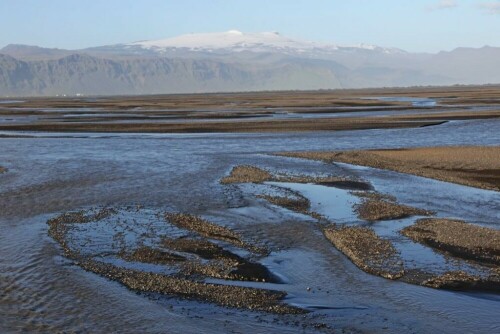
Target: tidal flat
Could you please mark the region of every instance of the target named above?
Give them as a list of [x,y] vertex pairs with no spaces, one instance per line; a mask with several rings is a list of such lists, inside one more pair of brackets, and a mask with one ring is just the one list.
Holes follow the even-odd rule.
[[500,191],[500,146],[485,147],[481,146],[448,146],[446,147],[430,147],[395,149],[339,152],[309,152],[287,153],[283,155],[321,160],[328,162],[335,161],[377,168],[388,169],[403,173],[407,173],[470,186]]
[[[343,91],[181,95],[166,96],[29,99],[0,104],[0,185],[0,332],[181,332],[185,333],[256,332],[276,333],[457,332],[493,333],[500,331],[498,236],[500,217],[500,193],[498,189],[498,148],[500,144],[498,86]],[[425,105],[414,103],[424,98],[436,102]],[[169,131],[171,125],[183,131]]]

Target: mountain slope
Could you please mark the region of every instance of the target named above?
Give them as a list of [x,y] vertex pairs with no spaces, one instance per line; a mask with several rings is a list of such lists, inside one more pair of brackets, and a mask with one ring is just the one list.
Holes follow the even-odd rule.
[[264,66],[254,66],[246,64],[232,64],[210,60],[176,59],[163,58],[147,59],[112,60],[76,54],[56,60],[27,62],[0,55],[0,95],[32,95],[36,96],[70,94],[106,95],[111,94],[147,94],[261,90],[342,88],[341,84],[333,70],[334,64],[329,68],[311,62],[295,61],[291,60]]
[[423,69],[427,73],[433,73],[439,75],[450,75],[457,78],[457,83],[480,84],[500,83],[500,48],[486,46],[482,48],[458,48],[449,52],[441,52],[433,56],[425,65]]
[[23,60],[41,60],[56,59],[75,53],[68,50],[57,49],[51,48],[44,48],[36,46],[25,45],[17,44],[10,44],[0,50],[1,54],[12,56],[11,57]]

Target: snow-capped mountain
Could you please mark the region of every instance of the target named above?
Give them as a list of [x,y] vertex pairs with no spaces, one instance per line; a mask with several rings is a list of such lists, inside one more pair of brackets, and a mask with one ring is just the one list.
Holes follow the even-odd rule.
[[281,35],[277,32],[245,33],[235,30],[219,33],[210,33],[188,34],[166,39],[146,41],[141,41],[123,45],[130,48],[139,47],[146,50],[155,51],[160,53],[177,49],[183,49],[191,51],[216,52],[240,52],[244,51],[259,52],[267,52],[293,54],[318,53],[328,53],[343,50],[354,49],[376,51],[386,53],[400,53],[405,51],[393,48],[384,48],[372,45],[364,44],[349,46],[340,46],[332,44],[323,43],[308,41],[295,40]]
[[203,92],[276,90],[303,90],[349,88],[426,85],[475,84],[500,83],[500,48],[491,47],[475,48],[463,48],[435,54],[410,53],[394,48],[385,48],[366,44],[347,46],[291,39],[274,32],[248,33],[233,30],[221,33],[189,34],[166,39],[100,46],[79,50],[50,49],[25,45],[9,45],[0,50],[0,96],[73,94],[80,93],[89,95],[182,93]]

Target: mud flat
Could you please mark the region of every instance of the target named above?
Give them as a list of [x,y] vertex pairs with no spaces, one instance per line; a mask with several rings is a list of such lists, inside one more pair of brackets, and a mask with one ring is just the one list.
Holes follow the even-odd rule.
[[215,224],[196,216],[188,214],[178,213],[166,213],[165,218],[172,224],[183,229],[195,232],[204,237],[224,241],[239,247],[245,248],[258,253],[266,254],[268,251],[262,247],[258,247],[243,240],[241,235],[228,228]]
[[[63,249],[65,256],[86,270],[118,282],[135,291],[147,293],[155,293],[216,304],[226,307],[246,309],[281,314],[301,314],[306,312],[302,309],[283,303],[286,292],[230,285],[229,281],[281,282],[263,265],[236,254],[213,241],[217,240],[248,250],[262,250],[256,246],[241,240],[240,235],[229,229],[204,220],[196,216],[177,214],[167,214],[170,225],[162,220],[160,212],[140,211],[143,209],[117,209],[103,208],[64,213],[49,220],[49,234]],[[207,276],[226,280],[229,284],[219,284],[207,283],[203,281]],[[252,258],[262,254],[251,253]],[[166,269],[168,274],[161,272]]]
[[86,224],[106,218],[116,213],[115,209],[105,208],[101,208],[103,209],[86,211],[83,210],[64,213],[47,221],[49,227],[48,234],[56,241],[60,244],[66,256],[73,259],[80,257],[80,251],[77,249],[73,249],[69,246],[67,238],[66,238],[68,231],[76,225]]
[[[291,91],[247,93],[186,94],[151,95],[146,97],[142,95],[136,96],[116,96],[102,97],[90,99],[86,98],[26,98],[22,101],[2,100],[2,106],[11,107],[21,105],[28,108],[96,108],[113,111],[120,110],[128,110],[138,108],[142,110],[216,110],[224,107],[239,110],[249,110],[268,108],[295,107],[307,107],[311,108],[324,106],[339,107],[355,105],[360,106],[396,106],[409,104],[395,101],[384,101],[368,100],[359,98],[369,95],[379,96],[383,90],[340,90],[336,91]],[[397,92],[385,90],[387,94]],[[398,90],[400,95],[404,90]]]
[[485,103],[498,102],[500,87],[496,85],[484,86],[417,87],[405,88],[350,89],[334,90],[308,91],[294,91],[231,93],[191,94],[153,95],[147,97],[141,96],[118,96],[87,98],[79,98],[75,97],[67,98],[24,98],[20,101],[2,99],[2,105],[8,107],[22,105],[31,108],[45,108],[49,107],[66,108],[99,108],[105,110],[127,110],[137,108],[149,110],[166,109],[170,110],[181,109],[211,109],[224,107],[230,107],[243,110],[254,109],[288,107],[329,107],[356,106],[406,106],[410,104],[399,101],[378,101],[374,99],[366,99],[367,97],[394,96],[438,99],[446,104]]
[[[407,269],[408,259],[401,256],[392,242],[377,235],[373,229],[365,227],[351,226],[338,227],[334,226],[323,229],[325,236],[335,247],[345,255],[359,268],[368,273],[390,279],[437,289],[442,289],[464,291],[491,291],[496,292],[500,291],[500,276],[497,268],[489,269],[485,267],[469,267],[470,273],[459,269],[446,271],[427,268],[423,266],[417,269]],[[457,268],[462,267],[458,264]]]
[[181,265],[181,274],[188,276],[206,276],[230,280],[248,281],[265,282],[280,283],[280,280],[275,277],[265,266],[248,260],[214,243],[207,240],[183,238],[176,239],[164,239],[162,245],[175,251],[186,253],[194,254],[206,261],[187,261]]
[[[336,186],[337,184],[344,185],[352,184],[356,185],[361,182],[347,180],[343,178],[335,176],[322,176],[300,175],[295,175],[286,173],[284,174],[273,174],[263,169],[249,165],[240,165],[232,168],[230,175],[222,178],[220,182],[222,184],[247,183],[260,183],[272,181],[277,182],[302,183],[312,183],[330,186]],[[363,183],[362,187],[370,187],[370,185]]]
[[169,264],[186,261],[185,257],[158,249],[145,246],[141,246],[143,247],[138,248],[129,254],[124,253],[120,255],[125,260],[133,262],[140,262],[154,264]]
[[257,198],[261,198],[265,200],[274,205],[279,206],[288,210],[303,214],[308,215],[318,220],[322,220],[325,218],[317,212],[311,211],[310,206],[310,201],[306,198],[298,194],[294,194],[294,196],[278,196],[262,195],[258,195]]
[[500,275],[494,272],[488,277],[481,277],[476,275],[472,275],[463,271],[452,271],[441,275],[430,278],[422,282],[421,285],[433,288],[440,289],[459,290],[457,291],[468,290],[491,291],[500,292]]
[[459,184],[485,189],[500,191],[500,146],[487,147],[481,146],[457,146],[453,147],[438,147],[403,149],[324,152],[312,152],[282,153],[286,156],[312,159],[328,162],[340,162],[396,171]]
[[389,240],[383,239],[376,235],[372,229],[364,227],[340,227],[332,226],[324,229],[324,233],[327,239],[331,241],[334,246],[343,253],[357,266],[365,272],[383,277],[389,279],[396,279],[401,278],[404,274],[403,262],[396,250]]
[[[287,120],[260,120],[252,121],[200,122],[161,123],[155,122],[117,123],[102,122],[90,123],[48,123],[4,125],[0,125],[0,131],[31,131],[54,132],[93,132],[126,133],[249,133],[282,132],[327,131],[380,129],[408,128],[422,127],[442,124],[446,119],[433,119],[428,120],[424,118],[416,119],[400,119],[396,117],[384,119],[379,117],[372,118],[340,119],[331,119],[327,118],[321,119]],[[454,117],[453,119],[480,119],[480,115],[470,116],[459,118]],[[500,118],[500,113],[490,114],[481,118]]]
[[[369,222],[396,220],[402,220],[414,216],[428,216],[436,214],[435,212],[398,203],[395,197],[378,192],[365,180],[322,181],[320,177],[308,176],[299,177],[286,173],[275,173],[253,166],[236,166],[226,178],[224,184],[239,183],[257,183],[258,195],[253,195],[277,206],[296,212],[308,215],[318,220],[318,225],[328,240],[352,262],[363,271],[389,279],[439,289],[464,290],[477,290],[498,291],[498,275],[483,263],[473,264],[463,259],[452,259],[446,254],[436,253],[432,249],[409,242],[400,232],[400,228],[383,223],[366,227],[366,223],[357,221],[356,217]],[[304,193],[294,187],[298,183],[306,183],[312,187],[320,186],[323,195],[328,197],[343,196],[339,191],[347,196],[356,196],[362,200],[347,202],[347,210],[352,212],[352,218],[344,219],[345,213],[334,212],[324,216],[311,210],[311,205],[325,201],[310,193]],[[292,181],[275,182],[274,181],[288,179]],[[336,188],[330,192],[328,186]],[[402,221],[404,225],[410,221]]]
[[0,108],[0,114],[5,121],[0,126],[1,131],[83,132],[136,133],[242,133],[332,131],[374,129],[410,128],[437,125],[454,120],[499,119],[500,113],[499,86],[490,87],[377,89],[298,92],[272,92],[250,93],[169,95],[86,98],[28,98],[22,101],[4,101]]
[[210,302],[226,307],[241,308],[279,314],[301,314],[306,312],[300,309],[280,303],[287,294],[283,292],[225,285],[211,284],[203,283],[149,272],[127,269],[104,263],[95,261],[85,261],[80,264],[83,269],[98,274],[107,278],[121,283],[132,290],[148,293],[157,293],[165,295],[175,295],[182,298]]
[[310,202],[307,198],[303,197],[294,197],[296,198],[281,196],[259,195],[258,198],[264,199],[272,204],[297,212],[306,214],[309,213],[310,206]]
[[[334,176],[295,175],[287,173],[273,174],[267,171],[257,167],[248,165],[240,165],[232,168],[230,175],[222,178],[220,184],[256,183],[258,184],[266,182],[299,183],[310,183],[330,187],[335,187],[343,189],[371,189],[372,187],[369,183],[352,180],[346,180],[345,178]],[[279,196],[264,194],[257,195],[256,197],[266,200],[270,203],[298,213],[306,214],[316,219],[324,218],[319,214],[310,210],[310,200],[294,191],[285,187],[289,194],[283,196]]]
[[500,266],[500,231],[479,226],[456,220],[432,218],[418,220],[414,225],[407,227],[400,232],[415,241],[419,242],[444,252],[448,253],[453,256],[478,262],[482,264],[489,265]]
[[221,179],[221,184],[244,183],[260,183],[272,180],[273,177],[271,173],[260,168],[248,165],[243,165],[239,166],[234,166],[229,175]]
[[360,204],[355,205],[355,209],[359,218],[365,220],[370,221],[391,220],[405,218],[412,216],[425,216],[432,215],[433,212],[397,203],[397,202],[381,198],[367,198],[365,197]]

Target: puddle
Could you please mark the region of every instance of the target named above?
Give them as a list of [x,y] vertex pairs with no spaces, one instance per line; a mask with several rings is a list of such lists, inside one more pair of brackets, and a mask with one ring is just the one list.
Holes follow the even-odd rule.
[[0,104],[8,104],[19,103],[23,103],[27,101],[19,100],[0,100]]
[[436,217],[460,219],[489,228],[500,229],[500,192],[475,188],[427,178],[385,170],[342,163],[334,163],[338,166],[354,172],[357,176],[370,181],[377,191],[397,197],[401,201],[408,205],[429,210],[436,211]]
[[394,246],[400,253],[405,262],[405,269],[409,270],[412,269],[435,274],[442,274],[448,271],[465,271],[471,274],[477,274],[484,276],[489,274],[489,269],[484,267],[473,265],[465,261],[446,256],[441,253],[401,235],[400,232],[405,227],[413,225],[416,220],[423,217],[412,217],[410,218],[388,221],[381,221],[370,225],[379,236],[386,238],[392,241]]
[[358,220],[355,213],[353,211],[352,206],[360,202],[359,198],[350,194],[348,191],[339,188],[313,184],[305,184],[278,182],[266,182],[266,184],[287,188],[298,192],[303,196],[310,200],[311,206],[310,210],[324,216],[333,222],[338,223],[348,223]]
[[436,100],[428,98],[405,97],[392,97],[388,96],[384,97],[385,96],[381,97],[370,97],[364,98],[362,99],[369,100],[376,100],[390,102],[409,102],[413,105],[411,106],[420,107],[433,107],[437,106],[437,104]]

